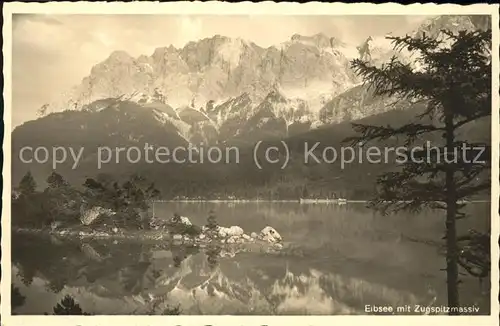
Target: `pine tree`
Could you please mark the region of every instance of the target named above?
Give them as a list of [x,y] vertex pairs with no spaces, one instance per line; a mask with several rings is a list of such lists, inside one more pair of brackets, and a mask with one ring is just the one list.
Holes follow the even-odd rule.
[[[446,214],[446,264],[448,295],[448,306],[459,307],[458,279],[460,258],[456,228],[457,219],[465,217],[463,201],[490,188],[490,160],[487,154],[477,157],[483,150],[478,148],[488,148],[488,144],[474,144],[458,139],[457,132],[462,126],[491,116],[491,30],[463,31],[456,34],[443,30],[444,39],[430,38],[424,35],[420,37],[389,37],[397,50],[404,49],[417,54],[416,69],[410,64],[401,63],[395,56],[385,65],[379,68],[359,60],[352,61],[353,68],[374,90],[375,96],[394,97],[425,108],[423,113],[416,115],[416,121],[399,127],[352,124],[359,135],[345,140],[353,144],[381,141],[400,136],[405,140],[405,146],[409,148],[422,142],[423,137],[441,135],[438,151],[430,151],[426,146],[417,153],[420,159],[410,159],[402,163],[398,171],[380,175],[377,182],[378,192],[369,205],[383,213],[396,212],[402,210],[416,212],[426,207],[445,210]],[[450,150],[460,154],[450,158]],[[457,309],[451,309],[450,314],[458,314]],[[469,149],[464,156],[464,148]]]
[[70,295],[66,295],[61,301],[54,306],[53,310],[53,314],[56,315],[88,315],[88,313],[83,312],[80,305],[77,303],[75,301]]
[[50,188],[56,189],[59,188],[66,186],[68,186],[68,184],[64,178],[59,174],[54,171],[54,172],[50,173],[52,174],[47,178],[47,182]]
[[22,295],[18,287],[17,287],[12,284],[11,287],[11,304],[12,310],[14,310],[24,305],[26,301],[26,296]]
[[30,171],[28,171],[21,180],[19,184],[18,189],[19,190],[21,195],[26,196],[28,196],[34,194],[37,186],[35,181]]

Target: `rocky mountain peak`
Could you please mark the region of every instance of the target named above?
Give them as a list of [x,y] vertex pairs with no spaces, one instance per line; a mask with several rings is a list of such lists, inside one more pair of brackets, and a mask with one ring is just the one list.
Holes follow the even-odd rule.
[[105,60],[99,63],[92,67],[90,76],[95,75],[101,73],[106,73],[111,72],[118,66],[126,66],[135,64],[135,59],[125,51],[118,50],[112,52]]
[[275,84],[276,85],[273,85],[270,91],[266,97],[265,96],[265,101],[267,101],[275,103],[286,103],[287,99],[286,98],[280,91],[279,86]]
[[[95,65],[88,76],[78,85],[48,108],[47,112],[62,111],[69,108],[76,109],[98,100],[122,96],[139,101],[144,104],[161,103],[164,107],[169,106],[169,116],[176,116],[180,111],[188,124],[202,123],[219,130],[226,130],[228,134],[237,134],[241,124],[250,122],[252,114],[261,114],[260,123],[266,119],[284,119],[286,127],[297,120],[340,122],[376,113],[384,108],[373,106],[368,107],[359,95],[364,93],[357,87],[360,81],[350,67],[350,59],[359,58],[358,45],[345,43],[341,39],[321,33],[306,36],[294,33],[288,41],[281,44],[264,48],[245,40],[218,35],[187,43],[183,48],[177,48],[172,45],[156,48],[150,56],[144,55],[134,58],[124,51],[115,51],[104,61]],[[448,15],[431,18],[423,22],[412,34],[436,35],[445,28],[455,31],[491,24],[489,20],[481,17]],[[393,51],[392,42],[381,35],[373,36],[370,46],[373,65],[380,65],[396,54],[402,61],[411,59],[406,53]],[[332,118],[319,119],[320,115]],[[178,110],[187,107],[191,109]]]
[[106,61],[113,62],[125,62],[134,60],[132,56],[125,51],[121,50],[117,50],[112,52]]
[[413,34],[420,37],[424,34],[429,37],[438,37],[442,34],[442,30],[446,29],[456,33],[462,30],[472,30],[477,28],[470,16],[466,15],[441,15],[443,16],[432,17],[424,21],[419,27]]
[[291,41],[293,42],[297,42],[302,43],[306,45],[322,48],[332,47],[332,41],[330,41],[335,39],[329,37],[323,33],[318,33],[310,36],[304,36],[299,34],[295,34],[291,37]]
[[178,50],[172,45],[168,45],[170,46],[160,47],[156,48],[153,53],[151,57],[156,58],[164,56],[166,54],[174,53],[178,53]]

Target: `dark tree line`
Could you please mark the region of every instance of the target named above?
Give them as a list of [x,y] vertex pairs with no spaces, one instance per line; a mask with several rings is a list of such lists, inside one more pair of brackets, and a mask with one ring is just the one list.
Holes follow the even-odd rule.
[[148,219],[149,201],[160,196],[160,192],[156,189],[155,185],[139,175],[133,175],[123,182],[119,182],[107,175],[100,175],[95,178],[88,178],[82,186],[78,188],[71,185],[61,175],[54,171],[48,176],[47,181],[48,186],[42,191],[37,191],[37,185],[31,173],[27,172],[13,193],[12,203],[13,225],[25,227],[42,228],[56,225],[65,225],[69,226],[79,224],[82,211],[96,206],[112,210],[115,214],[111,215],[111,220],[104,221],[120,227],[142,227],[147,225]]

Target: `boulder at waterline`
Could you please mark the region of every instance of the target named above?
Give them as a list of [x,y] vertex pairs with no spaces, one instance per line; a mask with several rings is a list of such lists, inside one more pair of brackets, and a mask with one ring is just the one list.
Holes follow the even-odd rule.
[[80,220],[83,225],[89,225],[93,223],[95,221],[101,216],[105,216],[107,217],[115,215],[116,213],[110,209],[107,209],[99,206],[95,206],[89,209],[88,209],[84,207],[81,207],[80,211],[81,217],[80,215]]
[[171,218],[170,222],[173,223],[178,224],[182,224],[186,226],[190,226],[193,225],[189,218],[184,216],[175,215],[175,216]]
[[273,228],[269,226],[266,226],[260,233],[259,238],[264,241],[271,242],[269,243],[274,243],[281,242],[282,240],[282,238],[280,234]]
[[240,236],[244,234],[244,232],[242,228],[238,226],[232,226],[228,228],[224,227],[219,227],[218,230],[218,234],[219,236],[224,238],[225,237]]

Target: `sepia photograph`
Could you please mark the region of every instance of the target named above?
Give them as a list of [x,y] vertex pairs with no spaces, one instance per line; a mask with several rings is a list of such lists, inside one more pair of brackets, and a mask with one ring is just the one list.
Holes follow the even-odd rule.
[[[143,316],[163,315],[258,316],[435,316],[466,315],[472,318],[498,316],[498,56],[498,4],[447,12],[438,5],[422,5],[422,12],[395,5],[402,12],[362,11],[363,5],[353,5],[347,14],[330,4],[315,12],[284,4],[221,4],[228,12],[202,11],[210,5],[193,2],[170,7],[157,4],[96,4],[93,11],[66,2],[58,12],[50,3],[3,9],[9,23],[4,25],[6,77],[4,196],[2,249],[11,253],[2,257],[2,269],[11,274],[2,283],[2,311],[14,316],[60,315]],[[493,319],[469,319],[470,325],[493,325]]]

